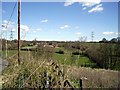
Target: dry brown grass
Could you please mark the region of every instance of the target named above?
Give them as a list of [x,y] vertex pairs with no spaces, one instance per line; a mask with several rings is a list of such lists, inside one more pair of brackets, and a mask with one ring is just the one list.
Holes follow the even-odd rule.
[[119,80],[118,80],[120,73],[118,76],[118,72],[119,74],[120,72],[111,70],[99,69],[95,69],[82,67],[78,68],[75,66],[71,66],[73,67],[67,67],[69,68],[69,72],[67,73],[72,73],[70,74],[78,80],[81,78],[82,78],[83,86],[83,88],[100,88],[98,87],[107,88],[118,88]]

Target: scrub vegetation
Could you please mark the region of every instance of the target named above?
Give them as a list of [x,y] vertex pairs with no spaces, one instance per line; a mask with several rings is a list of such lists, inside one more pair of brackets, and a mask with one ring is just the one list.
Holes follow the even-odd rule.
[[[7,67],[3,70],[2,79],[3,79],[2,84],[3,88],[55,88],[105,88],[118,88],[119,84],[119,79],[118,81],[120,66],[120,58],[119,54],[120,49],[119,44],[113,43],[91,43],[83,42],[85,43],[79,42],[34,42],[34,44],[32,44],[32,42],[23,41],[23,45],[21,47],[21,54],[20,52],[21,58],[21,63],[22,64],[18,65],[17,58],[17,49],[13,49],[9,48],[7,51],[7,58],[6,55],[6,51],[3,47],[2,56],[3,54],[3,59],[7,60],[9,63]],[[82,87],[80,81],[80,80],[82,80]]]

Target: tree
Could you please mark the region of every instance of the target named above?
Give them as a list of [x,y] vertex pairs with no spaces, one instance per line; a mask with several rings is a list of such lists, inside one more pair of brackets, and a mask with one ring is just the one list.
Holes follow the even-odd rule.
[[120,44],[120,37],[118,35],[117,39]]
[[117,38],[112,38],[110,41],[110,42],[115,43],[117,43]]
[[13,43],[17,43],[18,41],[19,40],[15,39],[14,38]]
[[109,41],[105,38],[103,38],[102,41],[99,42],[105,43]]
[[34,46],[35,44],[36,46],[37,42],[36,37],[32,42]]
[[105,38],[102,39],[103,42],[107,42],[107,39]]
[[81,37],[79,37],[79,41],[82,42],[86,42],[87,41],[87,37],[85,36]]

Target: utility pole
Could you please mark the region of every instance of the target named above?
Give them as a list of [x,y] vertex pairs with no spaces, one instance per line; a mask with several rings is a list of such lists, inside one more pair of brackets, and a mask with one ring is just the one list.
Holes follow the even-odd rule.
[[20,66],[20,0],[18,0],[18,63]]

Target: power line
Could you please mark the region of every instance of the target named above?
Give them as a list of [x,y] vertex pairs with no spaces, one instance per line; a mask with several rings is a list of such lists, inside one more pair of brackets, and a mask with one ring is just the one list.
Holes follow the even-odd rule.
[[18,2],[16,2],[13,8],[12,12],[8,21],[8,23],[7,23],[5,28],[7,28],[7,26],[8,26],[11,19],[14,13],[17,3]]
[[7,57],[7,28],[12,17],[14,13],[16,5],[17,5],[17,2],[16,2],[13,8],[12,12],[8,21],[6,25],[5,24],[6,34],[6,59]]

